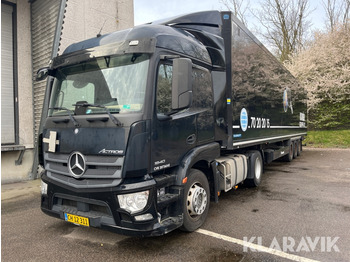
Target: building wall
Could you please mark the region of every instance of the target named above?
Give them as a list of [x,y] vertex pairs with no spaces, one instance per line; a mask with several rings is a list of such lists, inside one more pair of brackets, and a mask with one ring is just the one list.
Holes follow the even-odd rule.
[[98,0],[100,1],[92,0],[68,0],[66,10],[62,32],[59,54],[62,54],[66,47],[73,43],[95,37],[101,32],[102,35],[108,33],[132,27],[134,23],[133,6],[133,0]]
[[31,172],[33,157],[33,109],[32,86],[32,73],[31,50],[31,39],[30,16],[30,3],[26,0],[13,0],[8,2],[16,4],[16,25],[17,51],[17,89],[18,113],[16,117],[18,120],[18,145],[25,147],[22,164],[16,166],[14,161],[18,159],[20,154],[20,150],[8,151],[3,151],[3,147],[1,154],[1,182],[4,183],[28,179]]
[[[18,146],[25,146],[22,162],[19,166],[14,163],[19,157],[21,151],[17,150],[5,151],[2,146],[1,161],[1,183],[5,183],[31,179],[33,174],[31,174],[34,155],[34,140],[33,84],[32,65],[31,42],[31,23],[30,2],[27,0],[9,0],[9,2],[16,4],[17,14],[17,45],[18,99],[18,127],[19,137]],[[66,11],[62,31],[59,54],[70,44],[96,36],[101,30],[101,34],[104,34],[119,30],[125,29],[133,26],[134,17],[133,12],[133,0],[67,0]]]
[[20,157],[20,151],[10,151],[1,153],[1,182],[2,184],[22,181],[31,179],[31,172],[33,163],[34,155],[34,149],[29,149],[24,152],[22,161],[20,165],[16,165],[15,162]]
[[17,0],[17,42],[18,48],[17,48],[18,88],[19,112],[19,144],[24,145],[27,149],[31,149],[34,147],[33,136],[33,106],[32,81],[33,83],[32,72],[31,46],[30,5],[27,0]]

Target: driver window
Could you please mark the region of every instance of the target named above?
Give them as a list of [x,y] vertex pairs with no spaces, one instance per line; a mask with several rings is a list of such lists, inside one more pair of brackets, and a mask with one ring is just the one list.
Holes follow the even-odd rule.
[[164,114],[170,113],[171,111],[171,102],[172,96],[171,92],[172,82],[172,65],[161,63],[159,66],[158,72],[157,89],[157,113]]

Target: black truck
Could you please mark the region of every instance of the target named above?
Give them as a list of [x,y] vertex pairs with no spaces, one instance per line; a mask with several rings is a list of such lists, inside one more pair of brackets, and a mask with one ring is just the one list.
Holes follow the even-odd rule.
[[38,145],[39,151],[39,162],[43,167],[41,193],[41,208],[44,213],[78,225],[96,227],[127,235],[144,236],[162,235],[178,228],[192,232],[203,224],[208,213],[210,201],[217,202],[221,193],[234,189],[240,184],[254,187],[261,183],[264,165],[280,157],[290,161],[299,155],[302,148],[302,141],[306,135],[306,93],[296,80],[231,12],[207,11],[180,16],[97,37],[70,45],[63,54],[54,58],[48,67],[38,70],[37,80],[44,80],[48,75],[47,106]]

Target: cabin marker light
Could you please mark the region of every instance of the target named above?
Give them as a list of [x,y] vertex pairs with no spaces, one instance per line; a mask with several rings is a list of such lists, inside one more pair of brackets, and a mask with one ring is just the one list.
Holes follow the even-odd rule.
[[129,46],[137,46],[139,43],[139,41],[137,40],[133,40],[129,42]]

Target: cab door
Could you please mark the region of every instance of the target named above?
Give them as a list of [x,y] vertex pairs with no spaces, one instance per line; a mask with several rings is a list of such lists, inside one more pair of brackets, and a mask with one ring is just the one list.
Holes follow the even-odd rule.
[[189,151],[196,146],[197,139],[196,120],[196,112],[191,111],[191,107],[180,110],[174,112],[172,109],[172,93],[173,71],[173,62],[166,60],[159,63],[157,72],[156,91],[156,99],[155,112],[152,125],[152,156],[151,169],[153,172],[162,170],[179,164],[184,155]]

